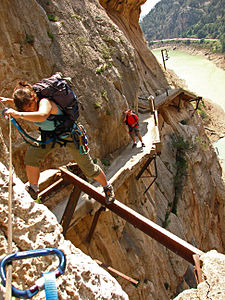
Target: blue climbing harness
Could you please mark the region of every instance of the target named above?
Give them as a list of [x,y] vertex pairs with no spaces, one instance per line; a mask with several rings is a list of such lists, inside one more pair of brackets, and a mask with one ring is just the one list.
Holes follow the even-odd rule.
[[46,300],[58,300],[58,295],[56,282],[56,278],[63,274],[65,269],[66,263],[65,255],[62,251],[55,248],[47,248],[45,249],[41,249],[26,251],[19,252],[7,255],[0,262],[0,274],[2,281],[3,286],[6,286],[6,266],[15,260],[19,260],[36,257],[51,255],[56,255],[59,259],[59,265],[57,269],[48,273],[44,273],[42,278],[38,279],[33,286],[28,289],[24,290],[17,289],[12,284],[12,295],[15,297],[25,299],[29,299],[45,288]]
[[[64,146],[68,143],[73,142],[78,149],[79,149],[82,155],[88,152],[88,142],[86,133],[83,126],[82,125],[75,122],[70,132],[68,132],[62,133],[57,135],[54,131],[51,132],[40,130],[41,134],[41,140],[36,139],[26,133],[21,127],[16,120],[12,117],[10,118],[12,123],[16,128],[19,132],[25,142],[34,147],[40,147],[38,146],[46,147],[44,146],[52,142],[52,147],[54,147],[55,143],[57,143],[61,145],[59,146]],[[2,114],[5,118],[5,112],[6,112],[8,108],[5,108],[2,112]],[[65,139],[72,135],[72,141]]]
[[[53,141],[53,138],[50,139],[44,142],[43,142],[40,140],[38,140],[27,134],[21,127],[16,120],[12,117],[10,119],[12,123],[16,128],[17,129],[24,140],[24,141],[32,146],[37,147],[39,145],[44,145],[49,143]],[[7,108],[5,108],[2,112],[2,116],[5,118],[7,118],[7,116],[5,116],[5,112],[9,109]],[[27,140],[26,139],[26,138],[32,141],[33,143],[33,144]]]

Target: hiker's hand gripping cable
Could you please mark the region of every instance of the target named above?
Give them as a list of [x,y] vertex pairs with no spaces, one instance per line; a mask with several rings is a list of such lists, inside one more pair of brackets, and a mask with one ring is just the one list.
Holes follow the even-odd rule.
[[47,99],[42,99],[39,104],[39,108],[37,110],[37,105],[36,101],[34,101],[28,106],[24,107],[24,111],[20,112],[17,111],[11,108],[5,111],[5,115],[11,115],[13,118],[18,119],[18,118],[23,119],[27,121],[34,122],[42,122],[46,120],[49,116],[50,115],[52,110],[52,106],[51,102]]
[[14,103],[13,99],[4,97],[0,97],[0,102],[2,102],[4,104],[13,104]]
[[11,108],[8,108],[4,113],[4,115],[9,116],[9,115],[14,118],[16,119],[20,118],[23,119],[23,113],[17,111]]

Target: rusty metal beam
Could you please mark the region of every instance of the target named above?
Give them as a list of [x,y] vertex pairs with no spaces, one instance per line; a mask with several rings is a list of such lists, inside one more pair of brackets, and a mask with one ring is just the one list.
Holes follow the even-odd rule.
[[[156,155],[154,155],[148,159],[144,165],[141,170],[136,177],[137,180],[141,179],[139,178],[143,178],[146,177],[144,178],[152,177],[153,179],[149,186],[148,186],[144,192],[144,194],[146,193],[155,181],[157,178],[157,172],[156,159]],[[154,165],[155,175],[152,175],[150,171],[148,169],[148,167],[152,161],[152,160],[154,161]],[[149,176],[143,176],[141,175],[145,172],[143,171],[148,171],[148,173],[151,175]]]
[[67,231],[73,215],[75,210],[81,194],[81,190],[75,186],[74,187],[72,193],[71,191],[70,197],[68,201],[67,205],[63,214],[60,224],[62,225],[63,229],[63,233],[64,237]]
[[102,211],[104,211],[107,209],[103,206],[101,206],[99,210],[95,213],[94,218],[92,223],[91,228],[87,237],[87,242],[90,243],[92,237],[95,229],[97,225],[98,220]]
[[42,191],[38,194],[38,198],[40,198],[41,203],[43,203],[47,202],[47,200],[56,194],[57,190],[62,187],[62,186],[68,184],[66,183],[65,182],[63,178],[61,178],[59,179]]
[[99,193],[97,189],[93,186],[67,170],[64,168],[60,168],[61,171],[65,176],[67,180],[74,184],[80,189],[89,195],[97,201],[125,220],[130,223],[143,232],[163,245],[175,253],[194,265],[195,263],[193,257],[194,254],[202,255],[203,252],[170,232],[151,221],[120,202],[116,200],[111,204],[106,204],[104,194]]
[[203,276],[202,272],[201,267],[199,256],[200,255],[195,254],[194,256],[193,254],[193,258],[195,263],[194,269],[195,273],[195,276],[197,284],[201,283],[203,280]]
[[100,261],[96,259],[95,260],[99,266],[100,266],[106,269],[114,274],[123,278],[127,280],[133,284],[133,285],[138,286],[138,284],[141,282],[138,280],[136,280],[124,274],[117,270],[116,270],[108,265],[107,265]]
[[137,180],[139,180],[144,172],[148,167],[149,165],[155,157],[155,153],[154,155],[150,156],[146,162],[143,166],[142,168],[136,177]]
[[197,110],[199,105],[200,101],[202,101],[202,97],[196,97],[198,98],[190,99],[189,102],[197,101],[196,102],[195,112]]
[[144,194],[145,194],[156,180],[158,175],[156,163],[156,155],[154,158],[154,165],[155,175],[152,175],[150,171],[147,169],[147,170],[150,174],[150,175],[153,179],[149,186],[147,188],[144,192]]

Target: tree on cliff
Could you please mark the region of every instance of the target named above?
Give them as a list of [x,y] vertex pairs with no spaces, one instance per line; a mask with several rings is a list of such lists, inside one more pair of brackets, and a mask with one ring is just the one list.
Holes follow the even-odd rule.
[[154,9],[150,11],[148,15],[144,17],[140,24],[147,41],[158,39],[163,39],[181,37],[207,38],[220,39],[220,41],[225,30],[225,9],[224,2],[220,0],[206,1],[208,0],[180,0],[176,1],[168,0],[162,0],[158,3],[157,3]]

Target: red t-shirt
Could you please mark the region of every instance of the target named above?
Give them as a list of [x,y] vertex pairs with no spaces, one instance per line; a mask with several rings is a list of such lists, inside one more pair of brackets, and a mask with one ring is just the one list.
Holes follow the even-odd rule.
[[[126,122],[129,127],[133,127],[134,128],[138,127],[138,117],[135,113],[131,113],[133,114],[127,116],[127,118]],[[135,124],[137,121],[137,123],[134,127],[134,122]]]

